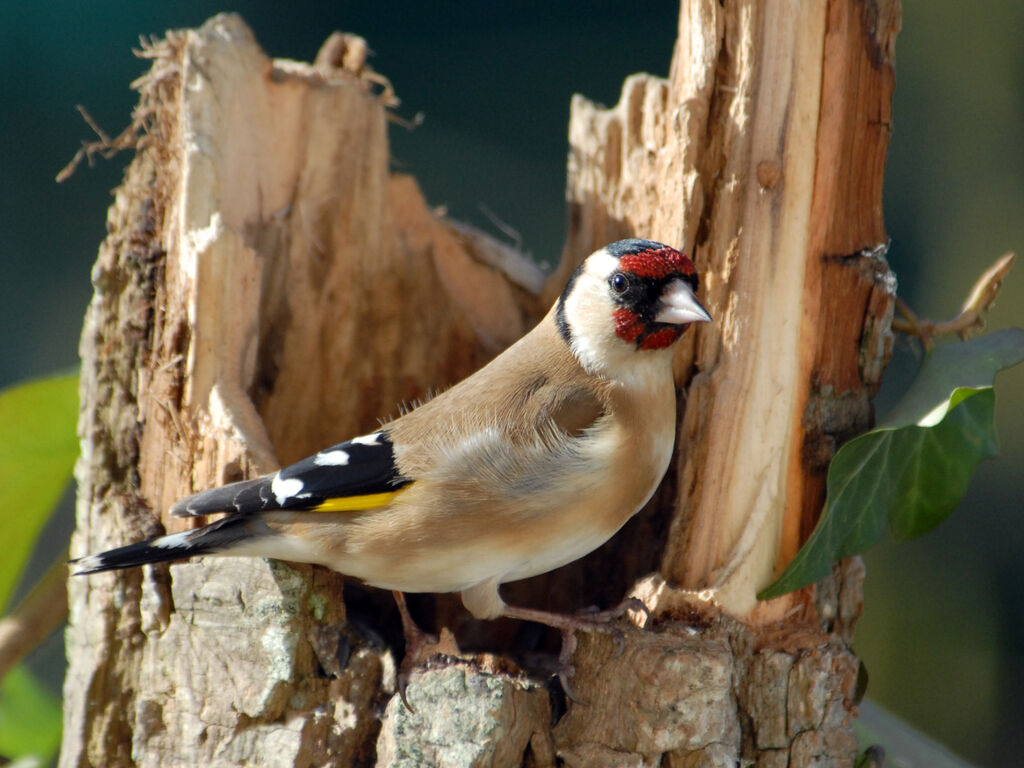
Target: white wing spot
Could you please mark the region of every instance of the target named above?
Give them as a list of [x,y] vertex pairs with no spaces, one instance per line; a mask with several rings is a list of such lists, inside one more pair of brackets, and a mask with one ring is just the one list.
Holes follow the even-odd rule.
[[156,539],[151,542],[151,546],[166,549],[172,549],[185,548],[190,545],[186,538],[194,531],[186,531],[180,533],[168,535]]
[[74,562],[76,568],[75,575],[82,575],[102,567],[104,564],[103,558],[96,555],[91,555],[80,558]]
[[313,463],[318,466],[338,466],[349,464],[350,456],[346,451],[339,449],[319,453],[314,456]]
[[357,437],[350,440],[349,442],[353,444],[372,445],[379,445],[380,443],[381,431]]
[[297,495],[301,492],[304,485],[303,481],[297,478],[282,479],[279,472],[275,474],[271,486],[271,490],[275,497],[278,505],[283,505],[288,499]]

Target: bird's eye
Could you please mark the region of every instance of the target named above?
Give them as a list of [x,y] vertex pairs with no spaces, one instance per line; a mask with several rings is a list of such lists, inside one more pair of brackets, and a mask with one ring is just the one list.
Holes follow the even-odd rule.
[[610,278],[610,284],[613,290],[618,294],[624,293],[628,287],[628,281],[625,275],[621,272],[617,272]]

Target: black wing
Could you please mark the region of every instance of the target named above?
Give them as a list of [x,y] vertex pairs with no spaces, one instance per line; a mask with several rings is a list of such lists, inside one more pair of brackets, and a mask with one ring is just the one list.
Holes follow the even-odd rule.
[[177,502],[170,510],[174,516],[195,516],[223,512],[246,515],[277,509],[326,511],[340,511],[366,509],[382,506],[411,480],[400,475],[396,466],[392,442],[384,430],[332,446],[274,473],[201,492]]

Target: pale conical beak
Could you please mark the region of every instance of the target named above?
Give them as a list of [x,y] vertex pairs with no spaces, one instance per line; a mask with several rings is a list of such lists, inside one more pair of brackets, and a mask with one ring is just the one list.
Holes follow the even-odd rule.
[[660,296],[658,312],[655,317],[655,322],[677,325],[681,325],[693,322],[709,322],[713,319],[696,298],[690,286],[681,279],[673,279],[665,288]]

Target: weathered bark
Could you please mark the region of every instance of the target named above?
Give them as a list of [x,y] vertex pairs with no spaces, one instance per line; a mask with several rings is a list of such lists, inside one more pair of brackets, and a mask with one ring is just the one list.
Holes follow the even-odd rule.
[[[552,729],[551,714],[566,703],[498,657],[436,661],[410,682],[411,714],[394,698],[394,655],[376,637],[396,633],[392,610],[371,591],[355,591],[325,569],[233,557],[73,579],[62,765],[553,765],[557,754],[568,765],[732,765],[741,758],[763,765],[851,765],[856,660],[848,648],[860,606],[860,562],[848,562],[818,587],[757,607],[754,593],[793,556],[821,508],[824,468],[837,443],[869,425],[871,396],[886,361],[892,294],[880,206],[898,5],[835,0],[791,5],[684,0],[670,78],[630,77],[617,108],[602,111],[577,97],[570,122],[570,230],[562,264],[547,282],[517,254],[431,214],[412,179],[387,174],[386,82],[364,67],[359,39],[332,37],[314,67],[266,59],[240,20],[226,15],[155,45],[136,118],[146,131],[115,201],[93,277],[96,291],[84,328],[77,555],[185,525],[164,513],[177,497],[284,463],[363,430],[403,404],[460,379],[521,334],[544,311],[574,265],[595,247],[628,234],[660,239],[693,250],[715,323],[691,333],[677,361],[681,419],[676,463],[654,501],[615,539],[583,562],[507,589],[508,598],[554,609],[615,602],[630,590],[652,607],[653,626],[628,632],[621,656],[605,635],[582,637],[575,659],[578,697]],[[508,653],[532,670],[537,644],[510,622],[474,623],[450,598],[414,600],[423,620],[453,628],[462,647]]]

